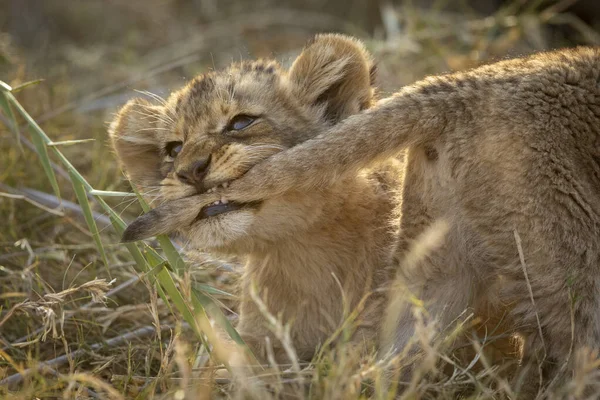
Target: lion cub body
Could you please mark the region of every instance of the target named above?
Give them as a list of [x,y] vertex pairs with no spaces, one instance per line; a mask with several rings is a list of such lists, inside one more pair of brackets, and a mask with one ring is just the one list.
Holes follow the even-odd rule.
[[[192,246],[212,253],[241,256],[246,261],[240,298],[239,332],[259,357],[266,358],[265,337],[269,337],[278,362],[286,358],[264,315],[250,295],[253,284],[270,313],[292,326],[290,335],[299,357],[309,361],[318,346],[324,343],[363,299],[367,299],[356,321],[358,340],[371,341],[375,339],[381,317],[381,293],[372,293],[384,277],[395,234],[396,189],[402,176],[400,163],[394,160],[373,170],[358,171],[318,191],[292,191],[266,199],[259,204],[233,205],[224,203],[212,204],[201,210],[192,195],[205,193],[240,177],[254,165],[274,154],[304,141],[321,131],[370,106],[373,100],[371,61],[361,43],[334,35],[322,35],[307,47],[287,72],[271,61],[245,62],[233,65],[225,71],[202,75],[162,103],[154,105],[139,99],[129,102],[119,113],[111,127],[113,145],[132,183],[154,200],[162,203],[163,218],[153,225],[154,233],[181,231]],[[218,212],[229,207],[228,213]]]
[[[430,314],[444,326],[455,320],[464,310],[484,307],[499,314],[507,327],[526,338],[524,367],[536,362],[540,368],[530,368],[534,375],[540,370],[543,376],[531,378],[522,396],[535,394],[541,382],[548,383],[565,373],[573,373],[576,359],[586,360],[586,352],[600,349],[600,128],[600,48],[578,48],[534,55],[527,58],[504,61],[464,72],[428,78],[407,87],[363,113],[353,116],[317,137],[263,162],[217,195],[236,201],[252,201],[289,190],[315,190],[408,147],[407,169],[404,181],[400,239],[394,256],[403,290],[422,297]],[[393,292],[388,322],[394,327],[387,332],[387,345],[401,350],[414,334],[414,319],[400,291]],[[417,259],[410,253],[423,237],[431,237],[430,227],[439,220],[445,234]]]

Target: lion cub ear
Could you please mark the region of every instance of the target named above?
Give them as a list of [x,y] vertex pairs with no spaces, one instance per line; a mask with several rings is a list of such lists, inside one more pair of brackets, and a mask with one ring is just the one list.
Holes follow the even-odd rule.
[[109,133],[112,145],[131,183],[141,189],[156,185],[162,180],[160,140],[157,136],[158,124],[162,119],[163,107],[156,106],[142,99],[133,99],[123,106],[111,123],[109,129]]
[[335,123],[370,106],[373,100],[373,90],[372,86],[375,70],[371,56],[362,43],[356,39],[338,34],[323,34],[315,37],[304,49],[292,65],[289,71],[289,79],[294,84],[301,99],[309,104],[321,107],[324,113],[324,118],[329,121]]

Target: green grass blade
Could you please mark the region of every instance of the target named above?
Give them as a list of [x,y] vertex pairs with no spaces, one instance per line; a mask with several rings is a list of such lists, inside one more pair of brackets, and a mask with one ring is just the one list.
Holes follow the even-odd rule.
[[[192,286],[192,303],[194,311],[200,314],[203,318],[209,315],[223,328],[235,343],[243,347],[246,352],[255,364],[259,364],[255,357],[240,335],[227,318],[219,306],[208,296]],[[181,256],[177,251],[168,237],[160,234],[157,238],[171,266],[177,271],[183,272],[185,264]]]
[[[185,263],[178,252],[173,245],[170,239],[165,235],[161,235],[157,237],[157,239],[161,247],[174,271],[180,276],[181,276],[184,271],[185,267]],[[137,196],[139,202],[144,212],[150,211],[150,207],[142,196],[134,189],[134,191]]]
[[[154,268],[166,262],[155,250],[148,246],[145,251],[146,257],[144,257],[135,243],[128,243],[126,246],[134,258],[139,268],[146,272],[152,272],[156,277],[158,282],[157,289],[159,294],[172,313],[176,315],[170,305],[169,299],[173,302],[179,313],[194,331],[199,338],[204,342],[204,338],[198,325],[194,314],[184,300],[173,279],[169,272],[166,268],[161,267],[159,272],[154,271]],[[116,231],[121,236],[126,226],[124,222],[116,212],[106,205],[107,209]],[[204,309],[200,308],[195,310],[201,318],[207,319]],[[208,350],[209,348],[205,342],[205,346]],[[107,204],[103,200],[102,204]]]
[[19,127],[14,114],[10,105],[5,95],[0,93],[0,107],[6,116],[8,120],[9,126],[6,127],[13,132],[15,136],[16,142],[20,152],[23,153],[23,148],[21,143],[20,132]]
[[[199,337],[203,340],[201,329],[196,318],[197,317],[206,321],[205,327],[210,327],[208,321],[208,317],[205,311],[202,307],[196,308],[193,311],[186,302],[180,291],[178,290],[174,280],[167,268],[163,267],[156,274],[157,278],[178,310],[182,315],[185,320]],[[161,258],[156,256],[152,252],[148,252],[147,255],[148,259],[152,265],[156,266],[165,261]]]
[[94,190],[96,189],[88,191],[90,194],[95,196],[106,197],[132,197],[137,196],[133,193],[116,191],[114,191]]
[[198,290],[192,287],[192,303],[195,309],[202,308],[215,320],[217,324],[223,328],[234,342],[239,346],[243,348],[246,354],[254,365],[258,366],[262,369],[264,369],[251,350],[228,319],[223,313],[220,307],[210,297]]
[[[45,172],[49,179],[55,195],[59,199],[61,199],[60,192],[57,180],[51,165],[47,150],[46,143],[52,142],[33,119],[24,109],[10,91],[5,91],[1,97],[7,102],[8,110],[12,113],[11,105],[15,107],[19,112],[23,116],[30,126],[32,141],[36,149]],[[16,120],[13,115],[13,123],[17,126]],[[1,80],[0,83],[4,83]]]
[[137,197],[140,204],[144,212],[146,213],[150,211],[150,207],[141,194],[134,188],[133,187],[134,192]]
[[71,181],[78,201],[82,209],[86,222],[106,268],[108,276],[111,277],[108,260],[102,243],[97,225],[93,216],[91,207],[84,187],[78,179],[70,172]]
[[[219,325],[223,327],[233,341],[244,348],[254,362],[256,359],[239,334],[224,314],[220,307],[208,296],[196,287],[192,289],[192,303],[195,311],[204,314],[210,315]],[[179,253],[175,248],[169,238],[165,235],[159,235],[157,238],[166,257],[173,268],[180,276],[185,267],[185,263]],[[144,211],[148,212],[150,207],[140,194],[136,192],[139,201]],[[216,290],[208,285],[203,286]],[[155,251],[149,248],[148,251]]]
[[193,285],[194,288],[202,292],[206,293],[210,295],[219,295],[229,297],[233,297],[233,295],[232,294],[219,289],[213,287],[209,285],[201,283],[197,283]]
[[36,79],[38,80],[34,80],[30,81],[20,84],[15,87],[13,87],[11,91],[12,93],[16,93],[28,87],[36,85],[44,81],[44,79]]
[[12,87],[7,84],[4,82],[0,80],[0,91],[4,92],[8,92],[12,91]]
[[48,178],[53,189],[54,193],[58,199],[61,199],[59,186],[53,169],[51,165],[50,159],[48,154],[46,144],[35,132],[31,132],[32,143],[33,143],[35,147],[44,170]]
[[181,276],[185,269],[185,263],[179,253],[175,248],[172,243],[169,237],[165,235],[161,235],[157,237],[157,238],[160,245],[167,258],[173,269],[177,274]]
[[85,143],[94,142],[97,140],[93,138],[89,138],[90,139],[64,140],[66,141],[51,142],[46,145],[50,147],[57,146],[66,146]]
[[215,320],[220,325],[225,328],[230,337],[238,344],[247,348],[245,343],[237,331],[223,313],[218,305],[208,296],[195,288],[192,288],[193,294],[193,301],[194,307],[199,307],[206,310]]
[[[126,243],[125,246],[128,250],[132,256],[137,266],[139,271],[147,272],[151,271],[152,268],[142,254],[138,247],[135,243]],[[126,225],[122,219],[114,212],[109,212],[109,217],[111,220],[113,227],[120,237],[123,233]],[[172,314],[175,315],[168,298],[160,285],[156,285],[158,294],[164,302]]]
[[[13,95],[9,92],[4,92],[4,94],[9,103],[20,113],[28,124],[33,132],[32,137],[39,139],[44,145],[44,149],[52,141],[31,116],[27,112]],[[94,189],[92,187],[69,161],[56,146],[49,147],[71,173],[72,172],[83,185],[88,192]],[[106,209],[110,207],[105,203],[103,207]]]

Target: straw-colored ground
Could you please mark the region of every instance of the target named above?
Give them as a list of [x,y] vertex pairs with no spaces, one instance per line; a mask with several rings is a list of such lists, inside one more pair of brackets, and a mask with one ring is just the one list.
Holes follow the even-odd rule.
[[[286,64],[316,32],[340,31],[364,38],[379,63],[380,85],[384,94],[425,75],[471,67],[487,60],[579,43],[600,45],[600,34],[561,9],[566,2],[513,2],[487,19],[459,7],[457,12],[382,7],[384,26],[369,34],[368,17],[358,0],[355,11],[336,16],[320,12],[271,6],[265,9],[236,6],[237,2],[227,2],[227,11],[219,11],[216,1],[134,0],[71,2],[54,1],[36,7],[31,0],[0,5],[0,79],[13,87],[41,78],[42,82],[15,91],[14,95],[53,142],[86,139],[92,140],[47,147],[62,200],[59,207],[52,182],[45,171],[34,141],[41,136],[11,107],[19,126],[17,132],[9,130],[13,116],[0,107],[0,398],[185,398],[252,396],[258,399],[281,390],[306,398],[334,398],[385,397],[377,381],[382,365],[373,360],[358,364],[352,358],[338,358],[334,364],[327,353],[298,373],[268,372],[276,377],[268,391],[254,379],[238,380],[235,391],[224,378],[209,386],[202,373],[207,365],[208,354],[171,299],[172,313],[157,293],[156,284],[161,266],[144,272],[112,228],[107,212],[93,196],[89,196],[106,257],[105,264],[72,186],[73,177],[52,149],[58,148],[95,190],[130,191],[107,145],[106,125],[117,108],[141,89],[164,96],[195,75],[242,58],[273,57]],[[442,348],[430,348],[430,361],[411,395],[454,399],[459,393],[477,398],[508,398],[512,390],[490,370],[475,372],[456,365],[452,378],[435,372],[435,359],[446,357]],[[240,271],[234,260],[223,262],[195,253],[180,277],[182,294],[191,286],[221,302],[226,316],[235,321],[235,280]],[[101,197],[128,222],[142,211],[135,198]],[[144,252],[150,268],[158,265]],[[579,385],[573,381],[567,390],[572,391]]]

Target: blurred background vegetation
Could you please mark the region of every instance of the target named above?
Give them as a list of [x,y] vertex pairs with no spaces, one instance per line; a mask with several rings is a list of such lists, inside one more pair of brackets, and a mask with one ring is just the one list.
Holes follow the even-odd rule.
[[[379,64],[379,85],[383,96],[425,75],[469,68],[491,60],[577,44],[600,45],[600,3],[596,0],[469,1],[297,0],[0,0],[0,79],[13,86],[43,78],[43,82],[18,92],[19,100],[53,140],[96,139],[61,149],[96,189],[129,191],[107,144],[106,127],[114,112],[140,89],[164,96],[196,75],[240,59],[266,57],[288,64],[315,33],[336,31],[351,34],[365,40]],[[0,196],[0,345],[3,352],[25,367],[38,360],[52,360],[68,351],[86,350],[56,368],[60,371],[91,371],[120,392],[137,394],[147,387],[151,377],[153,390],[169,391],[168,383],[156,390],[159,379],[174,368],[162,336],[154,334],[153,325],[173,322],[148,283],[134,271],[131,260],[109,228],[103,230],[104,241],[110,253],[111,265],[105,268],[76,206],[56,214],[31,204],[31,199],[53,210],[57,206],[51,188],[36,157],[27,130],[22,131],[20,145],[4,124],[6,119],[0,114]],[[51,326],[42,312],[17,308],[25,300],[36,302],[43,296],[91,281],[97,277],[118,279],[116,283],[132,282],[123,289],[113,292],[107,305],[85,308],[90,296],[85,290],[66,296],[60,304],[50,306],[59,318],[65,316],[64,328],[55,337],[40,338],[40,327]],[[235,269],[219,262],[218,268],[209,269],[204,257],[195,266],[222,288],[231,288]],[[151,334],[142,335],[136,340],[92,348],[88,346],[148,326]],[[53,397],[65,387],[42,379],[35,388],[20,394]],[[74,201],[75,197],[65,171],[56,168],[65,201]],[[15,372],[15,367],[0,356],[0,380]],[[125,210],[127,201],[120,205],[129,217],[140,212],[135,206]],[[98,214],[99,225],[106,227],[105,216]]]

